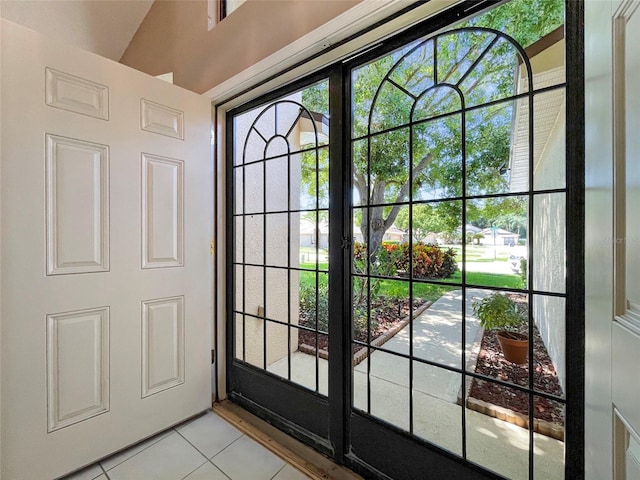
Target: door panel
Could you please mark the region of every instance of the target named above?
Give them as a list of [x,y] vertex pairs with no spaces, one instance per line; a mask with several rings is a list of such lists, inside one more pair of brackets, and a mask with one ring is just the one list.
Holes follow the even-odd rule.
[[613,129],[616,142],[614,149],[614,169],[616,177],[614,214],[615,236],[614,247],[617,267],[614,292],[615,318],[612,328],[612,401],[617,413],[616,428],[622,425],[631,437],[631,443],[618,441],[618,432],[614,442],[616,458],[627,456],[626,468],[620,468],[620,464],[616,464],[614,479],[619,480],[634,478],[633,471],[637,471],[637,434],[640,430],[640,411],[637,400],[640,390],[637,372],[633,367],[640,361],[640,279],[638,275],[640,268],[640,230],[638,226],[640,215],[640,145],[636,133],[640,125],[640,106],[638,80],[640,73],[640,62],[635,48],[640,38],[640,3],[636,0],[627,0],[618,3],[612,17],[612,28],[615,53],[613,65],[614,107]]
[[[227,195],[232,202],[227,215],[228,275],[228,386],[230,398],[370,478],[414,479],[429,473],[435,477],[541,479],[582,478],[581,402],[581,284],[580,148],[580,128],[580,75],[566,83],[565,70],[581,60],[579,39],[566,33],[580,24],[580,3],[559,1],[544,3],[513,0],[471,13],[463,8],[424,22],[342,63],[328,66],[331,128],[330,161],[330,204],[320,206],[320,164],[300,172],[295,146],[284,156],[279,135],[277,106],[303,91],[300,111],[323,112],[314,85],[320,73],[227,112]],[[497,341],[498,326],[527,339],[524,360],[508,361]],[[474,305],[493,294],[508,318],[507,325],[491,325],[500,315],[485,320],[484,328]],[[322,241],[321,217],[329,214],[328,265],[319,258]],[[273,357],[276,341],[293,332],[299,338]],[[318,340],[327,333],[321,323],[325,309],[328,313],[330,356]],[[326,369],[329,379],[327,397],[319,380]],[[326,277],[329,296],[322,296]]]
[[228,357],[230,397],[252,410],[263,408],[289,425],[302,426],[327,446],[328,430],[328,328],[329,158],[329,81],[320,74],[299,88],[295,87],[269,101],[230,112],[229,130],[231,134],[228,166],[231,172],[233,203],[229,213],[229,284],[234,285],[235,293],[228,297],[229,329]]
[[212,169],[210,155],[210,104],[202,97],[94,55],[58,43],[16,25],[2,21],[2,433],[2,479],[54,479],[164,429],[211,406],[210,368],[211,266],[209,247],[212,231]]

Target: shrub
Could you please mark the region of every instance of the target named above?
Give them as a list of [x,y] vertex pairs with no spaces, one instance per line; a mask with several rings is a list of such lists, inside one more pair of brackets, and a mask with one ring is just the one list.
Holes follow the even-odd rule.
[[[419,242],[412,245],[413,261],[413,278],[448,278],[455,274],[458,269],[454,250],[449,248],[444,251],[438,244],[424,244]],[[375,260],[370,267],[370,273],[382,276],[395,276],[400,275],[407,276],[409,272],[409,243],[400,244],[393,242],[383,242],[378,250]],[[356,241],[353,250],[354,271],[358,273],[367,273],[367,246]]]
[[520,261],[520,275],[522,282],[523,288],[527,288],[527,259],[525,258],[521,258]]
[[316,296],[315,285],[303,284],[301,283],[299,292],[300,316],[301,323],[306,326],[315,327],[316,317],[316,308],[317,310],[318,330],[328,332],[328,284],[324,282],[320,282],[318,286],[318,291]]
[[[412,246],[413,268],[413,276],[416,278],[450,278],[458,269],[455,259],[455,251],[451,248],[444,250],[436,244],[429,244],[417,243]],[[409,244],[406,243],[401,246],[402,254],[398,263],[396,264],[397,270],[405,272],[405,274],[409,275]]]

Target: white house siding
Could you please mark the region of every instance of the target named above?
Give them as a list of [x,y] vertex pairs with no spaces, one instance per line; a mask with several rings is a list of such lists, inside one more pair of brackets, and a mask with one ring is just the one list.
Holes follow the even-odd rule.
[[[289,186],[287,172],[287,156],[258,163],[244,168],[245,212],[254,214],[245,217],[245,232],[242,232],[242,218],[236,219],[236,260],[247,263],[287,266],[287,255],[290,255],[291,268],[299,266],[300,232],[300,214],[276,214],[266,215],[266,253],[264,249],[264,212],[287,210],[289,193],[291,210],[300,209],[301,165],[299,155],[291,155],[290,160],[291,169]],[[288,322],[287,296],[290,289],[291,324],[298,325],[299,307],[299,276],[296,270],[291,270],[289,287],[286,269],[266,268],[266,300],[264,294],[265,280],[262,267],[245,266],[244,311],[243,299],[242,267],[236,267],[236,310],[257,316],[266,307],[266,317],[283,322]],[[262,320],[245,316],[245,360],[259,366],[263,365],[264,326]],[[287,327],[268,321],[266,342],[268,366],[287,355],[288,336]],[[264,106],[237,117],[235,122],[236,134],[236,163],[241,163],[245,140],[250,127]],[[290,126],[300,111],[294,104],[283,104],[278,107],[278,124]],[[246,157],[250,162],[264,157],[264,142],[247,144]],[[236,315],[236,350],[238,357],[242,358],[242,315]],[[272,156],[287,152],[284,140],[276,140],[270,144],[267,155]],[[242,205],[242,176],[236,179],[236,203]],[[273,124],[274,114],[263,116],[258,122],[268,131],[268,124]],[[291,351],[297,350],[297,329],[291,329]],[[290,251],[287,253],[287,227],[290,219]],[[295,94],[287,98],[299,102],[302,94]],[[267,204],[265,209],[263,187],[265,179]],[[288,138],[297,140],[300,136],[295,132]],[[293,151],[300,149],[298,144],[290,146]],[[245,255],[242,260],[243,242]]]
[[[565,249],[566,240],[565,229],[566,221],[565,194],[545,194],[534,197],[534,224],[533,241],[534,255],[532,265],[533,289],[558,293],[565,293],[566,258]],[[565,388],[565,304],[564,299],[545,296],[533,296],[533,316],[549,354],[556,368],[561,387]],[[565,149],[565,117],[564,102],[546,145],[535,166],[534,180],[536,189],[564,187]]]

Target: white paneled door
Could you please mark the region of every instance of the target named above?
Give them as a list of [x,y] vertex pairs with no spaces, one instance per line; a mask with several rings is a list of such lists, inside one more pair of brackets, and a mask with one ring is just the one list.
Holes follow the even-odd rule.
[[640,146],[640,57],[637,50],[640,40],[640,0],[623,0],[613,3],[612,27],[614,56],[613,63],[613,85],[614,97],[613,114],[615,187],[614,217],[616,272],[614,291],[614,310],[616,315],[612,331],[612,394],[614,417],[614,480],[630,480],[640,478],[640,404],[638,400],[640,393],[640,378],[638,374],[638,363],[640,359]]
[[208,250],[212,232],[213,175],[210,151],[210,105],[205,98],[100,57],[62,45],[16,25],[2,21],[1,266],[1,479],[6,480],[54,479],[164,429],[211,406],[210,362],[212,303],[212,259]]

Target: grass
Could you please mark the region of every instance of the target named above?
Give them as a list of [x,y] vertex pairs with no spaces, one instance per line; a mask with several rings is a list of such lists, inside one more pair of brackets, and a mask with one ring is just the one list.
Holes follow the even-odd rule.
[[468,263],[469,261],[478,262],[501,262],[508,261],[509,257],[499,257],[495,258],[479,258],[471,260],[467,259]]
[[[476,285],[517,289],[522,288],[522,281],[519,275],[487,273],[481,272],[467,272],[466,277],[467,284]],[[451,278],[442,280],[445,284],[430,284],[414,282],[413,287],[414,297],[422,298],[426,300],[435,301],[444,294],[461,287],[445,285],[447,282],[456,283],[461,283],[462,279],[461,272],[457,271]],[[398,298],[405,298],[409,296],[409,281],[400,278],[396,280],[382,280],[379,287],[378,294]],[[300,271],[299,275],[300,287],[315,288],[315,271]],[[326,284],[328,280],[328,274],[320,274],[319,283]],[[301,268],[310,269],[315,269],[315,263],[301,264]],[[320,269],[328,269],[328,263],[320,263]]]
[[[316,248],[314,247],[300,247],[300,253],[308,253],[315,254],[316,252]],[[323,254],[328,254],[328,252],[326,249],[320,248],[318,253],[322,255]]]
[[[299,264],[299,268],[303,269],[314,270],[315,272],[316,267],[316,263],[312,262],[308,263],[301,263]],[[319,270],[323,271],[328,271],[328,262],[320,262],[318,265]]]

